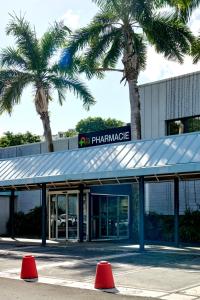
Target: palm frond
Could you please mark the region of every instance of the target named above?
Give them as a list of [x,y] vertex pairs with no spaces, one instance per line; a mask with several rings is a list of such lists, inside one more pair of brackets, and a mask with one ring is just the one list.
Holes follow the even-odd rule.
[[85,74],[88,80],[93,79],[91,78],[95,77],[99,79],[103,79],[104,77],[104,73],[101,69],[101,63],[99,62],[93,62],[89,61],[84,57],[83,56],[80,60],[79,67],[79,72]]
[[145,26],[143,28],[148,40],[151,44],[155,46],[157,52],[163,53],[166,58],[178,60],[181,64],[183,62],[183,58],[184,54],[187,54],[190,50],[191,43],[193,42],[194,38],[191,32],[188,27],[183,24],[180,19],[179,19],[173,15],[165,16],[159,14],[154,16],[154,18]]
[[168,5],[169,6],[175,9],[176,12],[179,17],[185,22],[187,22],[189,19],[192,13],[200,4],[200,0],[155,0],[156,6],[157,8]]
[[17,17],[16,15],[12,16],[11,14],[11,19],[6,29],[6,33],[9,35],[11,34],[15,37],[17,46],[20,51],[21,54],[27,59],[31,69],[33,70],[37,70],[39,68],[40,64],[40,53],[38,45],[38,39],[37,41],[35,30],[32,30],[29,23],[23,18],[25,17]]
[[92,21],[94,23],[102,24],[103,25],[108,24],[112,24],[118,21],[119,21],[119,16],[115,11],[111,10],[110,11],[108,10],[103,10],[101,11],[95,15]]
[[193,58],[193,63],[197,63],[200,59],[200,37],[199,37],[195,39],[192,45],[191,50],[191,54]]
[[116,35],[110,48],[106,54],[103,60],[103,68],[114,67],[116,64],[119,58],[122,53],[123,50],[122,45],[121,32],[118,32],[120,33]]
[[72,36],[69,42],[68,47],[69,50],[72,56],[79,50],[83,49],[85,47],[91,43],[93,39],[96,39],[96,37],[102,35],[100,34],[104,34],[110,30],[111,25],[104,24],[104,25],[97,23],[93,23],[93,22],[86,27],[85,27],[75,32]]
[[47,69],[48,74],[61,75],[61,74],[65,76],[72,76],[77,73],[79,73],[80,61],[80,57],[76,55],[76,56],[73,57],[73,62],[66,66],[61,65],[60,62],[58,62],[54,63],[51,67]]
[[[85,85],[77,79],[76,78],[58,77],[53,76],[49,76],[48,79],[57,90],[62,91],[62,96],[64,90],[68,90],[72,92],[79,98],[83,100],[83,106],[88,110],[90,106],[94,104],[95,102],[94,98],[93,97]],[[63,101],[63,96],[62,99]]]
[[8,48],[3,49],[0,56],[1,56],[1,65],[6,67],[10,67],[10,66],[19,68],[20,69],[26,69],[28,68],[26,60],[24,59],[19,50],[20,49],[15,49],[11,47],[6,47]]
[[5,79],[5,71],[0,71],[0,81],[1,85],[0,102],[0,114],[6,111],[9,113],[11,113],[13,109],[14,105],[19,104],[20,100],[21,100],[21,96],[24,89],[28,84],[32,82],[32,78],[30,74],[19,72],[17,72],[14,77],[12,73],[6,75],[10,75],[9,79]]
[[67,27],[61,22],[54,22],[56,23],[52,26],[50,28],[43,36],[40,42],[41,49],[42,55],[42,63],[46,66],[48,63],[48,61],[52,56],[58,49],[59,48],[65,44],[67,35],[71,33],[71,30]]
[[[91,1],[95,3],[103,10],[110,10],[113,6],[113,0],[93,0]],[[114,0],[115,2],[120,0]]]
[[146,66],[147,54],[147,47],[146,43],[142,34],[138,34],[134,33],[132,35],[133,46],[134,50],[134,54],[136,54],[138,58],[139,70],[144,70]]
[[127,10],[129,9],[133,20],[135,20],[141,24],[142,23],[144,23],[152,17],[152,15],[154,7],[154,0],[129,0]]
[[95,40],[94,38],[87,52],[86,53],[86,60],[91,63],[90,64],[94,63],[100,59],[104,56],[108,49],[115,39],[121,32],[121,30],[119,29],[114,27],[110,27],[108,32],[100,36],[97,36]]
[[61,88],[57,88],[58,96],[58,100],[60,105],[62,106],[64,101],[65,101],[65,93],[66,93],[65,89]]
[[10,81],[20,74],[22,73],[14,69],[13,70],[9,69],[1,69],[0,72],[0,81],[4,83],[4,84]]
[[[129,20],[130,14],[134,12],[134,15],[137,11],[138,12],[139,7],[140,9],[139,13],[143,12],[144,14],[144,11],[142,11],[146,8],[143,6],[141,8],[141,3],[139,3],[144,1],[142,0],[125,0],[127,1],[121,0],[92,0],[100,7],[101,11],[111,15],[113,19],[114,21],[114,19],[119,21],[120,20],[126,21]],[[152,1],[153,0],[148,0],[147,3]]]

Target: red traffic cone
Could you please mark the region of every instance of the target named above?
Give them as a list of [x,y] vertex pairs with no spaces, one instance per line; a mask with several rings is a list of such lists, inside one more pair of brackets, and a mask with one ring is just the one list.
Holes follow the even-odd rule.
[[21,274],[21,279],[30,280],[36,280],[38,279],[38,275],[36,265],[34,256],[24,256],[22,261]]
[[102,261],[97,264],[96,271],[95,283],[94,287],[97,289],[110,289],[115,287],[112,271],[112,268],[110,263],[106,261]]

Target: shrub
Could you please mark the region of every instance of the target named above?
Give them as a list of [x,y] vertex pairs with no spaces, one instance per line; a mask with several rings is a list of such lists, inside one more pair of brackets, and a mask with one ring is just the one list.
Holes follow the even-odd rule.
[[[14,233],[16,237],[27,237],[40,238],[41,236],[41,207],[35,207],[35,208],[31,210],[26,214],[22,212],[15,213],[14,216]],[[11,228],[10,227],[10,220],[7,224],[7,229]]]

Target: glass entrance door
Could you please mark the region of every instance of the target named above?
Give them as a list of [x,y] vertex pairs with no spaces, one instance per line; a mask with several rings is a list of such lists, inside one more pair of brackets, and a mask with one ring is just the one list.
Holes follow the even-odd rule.
[[64,195],[60,194],[62,195],[57,195],[57,213],[58,211],[57,220],[57,238],[60,239],[65,239],[66,237],[66,195]]
[[78,233],[77,227],[78,221],[77,223],[78,217],[78,193],[74,193],[72,194],[53,194],[49,196],[49,238],[52,239],[77,239],[77,231]]
[[68,224],[68,234],[67,239],[77,239],[77,234],[78,216],[78,199],[77,194],[69,194],[67,197],[67,206]]
[[108,232],[107,230],[108,237],[118,237],[118,198],[117,200],[115,196],[111,196],[107,198],[108,214],[107,216],[108,220],[107,219],[108,227]]
[[128,213],[128,196],[120,196],[98,195],[92,195],[92,213],[91,211],[92,219],[92,239],[113,239],[128,238],[129,233],[128,226],[129,222]]
[[58,194],[56,195],[50,195],[49,202],[49,233],[51,239],[65,239],[66,237],[66,195],[62,194]]
[[49,206],[49,237],[53,239],[56,239],[57,237],[57,197],[55,195],[51,195],[50,197]]
[[[79,218],[78,213],[78,205],[79,191],[71,191],[64,193],[50,194],[49,197],[49,238],[52,239],[76,240],[79,238],[78,233],[78,222]],[[83,229],[84,239],[87,239],[88,235],[88,193],[85,192],[83,198]]]

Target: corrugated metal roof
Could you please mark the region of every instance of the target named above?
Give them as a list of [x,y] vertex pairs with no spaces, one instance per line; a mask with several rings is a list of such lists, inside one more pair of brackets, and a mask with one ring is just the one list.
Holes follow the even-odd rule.
[[200,133],[193,133],[181,135],[164,137],[159,139],[134,141],[118,144],[114,144],[64,151],[31,156],[0,160],[0,186],[10,186],[40,183],[56,182],[80,180],[86,180],[112,178],[118,178],[147,175],[152,175],[169,174],[185,172],[200,172]]

